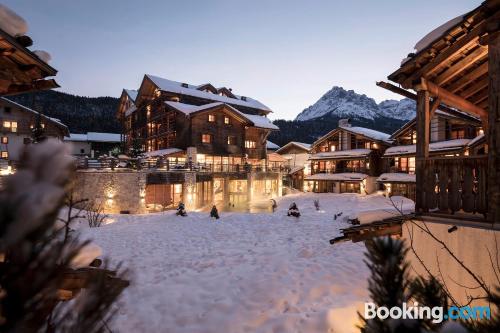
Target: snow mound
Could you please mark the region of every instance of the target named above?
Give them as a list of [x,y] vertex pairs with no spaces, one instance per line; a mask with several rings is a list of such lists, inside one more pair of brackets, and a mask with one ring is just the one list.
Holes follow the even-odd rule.
[[12,10],[6,6],[0,3],[0,28],[10,35],[14,37],[24,35],[28,32],[28,26],[26,21],[20,16]]
[[38,56],[41,60],[47,63],[52,59],[51,55],[46,51],[40,50],[37,50],[33,51],[33,53]]

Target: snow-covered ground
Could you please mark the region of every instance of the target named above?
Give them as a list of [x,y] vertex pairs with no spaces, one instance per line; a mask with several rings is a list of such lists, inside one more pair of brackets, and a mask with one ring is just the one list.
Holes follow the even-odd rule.
[[[109,217],[110,223],[98,228],[80,230],[84,237],[90,238],[103,249],[105,256],[111,258],[113,263],[121,262],[130,272],[131,286],[127,288],[118,303],[119,309],[111,326],[117,332],[356,332],[357,312],[368,298],[367,285],[368,270],[363,262],[364,244],[347,242],[331,246],[328,240],[340,234],[338,229],[348,227],[346,217],[359,211],[393,206],[388,200],[380,195],[364,196],[352,194],[297,194],[278,199],[278,209],[274,214],[222,213],[220,220],[210,220],[207,213],[188,212],[189,217],[178,217],[172,212],[144,215],[113,215]],[[292,201],[296,202],[302,214],[300,218],[286,217],[286,211]],[[316,211],[312,202],[319,198],[320,211]],[[343,217],[334,221],[333,215],[341,212]]]

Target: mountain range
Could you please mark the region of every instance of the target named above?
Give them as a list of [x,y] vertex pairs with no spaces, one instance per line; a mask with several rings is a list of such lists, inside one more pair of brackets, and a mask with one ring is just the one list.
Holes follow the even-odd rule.
[[413,100],[406,98],[399,101],[395,100],[385,100],[377,104],[374,99],[362,94],[358,94],[352,90],[346,90],[341,87],[335,86],[326,93],[315,103],[302,111],[294,120],[305,121],[330,115],[344,117],[369,119],[373,120],[382,117],[400,120],[410,120],[415,116],[416,104]]
[[[281,146],[290,141],[295,141],[311,143],[337,126],[340,119],[347,117],[351,119],[353,125],[366,127],[387,133],[392,133],[415,116],[415,102],[407,98],[400,101],[386,100],[377,104],[374,99],[361,94],[335,86],[321,97],[317,102],[305,109],[293,120],[277,120],[273,121],[281,130],[270,133],[269,140]],[[118,98],[112,97],[88,97],[78,96],[56,91],[43,91],[35,93],[12,96],[7,97],[14,101],[41,112],[45,115],[59,119],[68,126],[71,133],[84,133],[89,131],[100,132],[121,132],[121,126],[115,116],[118,105]]]

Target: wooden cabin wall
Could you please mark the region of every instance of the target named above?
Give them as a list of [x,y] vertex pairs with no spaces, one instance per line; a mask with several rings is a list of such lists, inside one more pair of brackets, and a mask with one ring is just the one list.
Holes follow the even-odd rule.
[[248,127],[245,132],[245,140],[250,140],[256,142],[256,149],[250,149],[246,148],[245,151],[249,159],[266,159],[266,142],[269,131],[267,130],[257,128],[253,127]]
[[[197,152],[201,154],[218,155],[224,156],[231,155],[243,156],[244,152],[245,124],[239,120],[220,109],[218,110],[200,113],[193,116],[191,120],[191,145],[197,147]],[[210,134],[212,139],[212,143],[202,143],[202,134]],[[236,141],[234,145],[228,145],[228,136],[233,137]],[[208,122],[209,115],[215,115],[215,122]],[[224,124],[224,118],[229,116],[230,124]]]

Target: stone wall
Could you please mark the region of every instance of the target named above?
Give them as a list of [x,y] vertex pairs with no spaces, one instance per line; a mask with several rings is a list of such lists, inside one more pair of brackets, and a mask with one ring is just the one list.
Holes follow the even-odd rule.
[[132,214],[143,213],[147,212],[145,204],[145,193],[146,179],[147,172],[143,171],[132,171],[128,172],[122,171],[77,171],[74,182],[74,195],[75,199],[88,199],[96,202],[102,205],[106,213],[119,213],[124,211],[128,211]]

